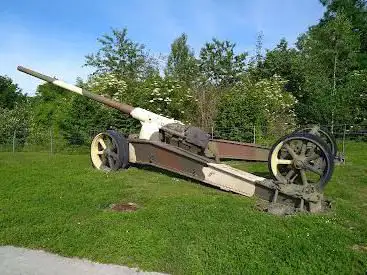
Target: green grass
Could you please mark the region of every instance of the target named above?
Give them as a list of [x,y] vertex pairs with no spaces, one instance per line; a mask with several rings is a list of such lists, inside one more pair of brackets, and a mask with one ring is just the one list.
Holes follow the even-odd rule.
[[[367,270],[367,252],[362,248],[367,246],[367,143],[348,143],[346,149],[346,165],[336,167],[334,176],[326,189],[326,195],[334,199],[334,209],[328,213],[313,215],[306,214],[284,217],[273,216],[256,210],[256,199],[228,193],[152,170],[132,168],[116,173],[107,174],[91,169],[88,155],[52,155],[45,153],[0,153],[0,244],[42,249],[67,256],[76,256],[106,263],[114,263],[138,267],[144,270],[183,274],[201,273],[207,274],[364,274]],[[107,206],[119,202],[136,202],[141,208],[135,212],[112,212]],[[267,169],[265,164],[231,162],[234,166],[254,172],[264,173]]]

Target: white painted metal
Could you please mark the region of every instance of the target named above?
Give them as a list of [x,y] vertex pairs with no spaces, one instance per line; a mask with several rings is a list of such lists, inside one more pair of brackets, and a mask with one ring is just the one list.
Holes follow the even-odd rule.
[[139,139],[149,140],[153,140],[154,139],[153,134],[158,132],[161,127],[166,125],[169,124],[176,123],[183,124],[182,122],[162,116],[141,108],[134,108],[132,112],[130,114],[132,117],[141,121],[142,127],[139,135]]
[[205,182],[212,185],[216,186],[224,190],[235,192],[249,197],[253,196],[255,192],[255,183],[266,179],[243,171],[224,164],[214,163],[208,163],[208,167],[203,167],[203,172],[205,176]]
[[83,94],[82,90],[83,92],[82,88],[69,84],[61,80],[54,80],[56,81],[51,82],[55,85],[66,89],[82,95]]

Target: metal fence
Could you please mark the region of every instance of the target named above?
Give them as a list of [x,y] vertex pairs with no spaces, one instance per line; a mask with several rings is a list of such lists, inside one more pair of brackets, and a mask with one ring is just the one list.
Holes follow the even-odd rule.
[[[280,125],[276,127],[271,127],[263,125],[251,125],[233,128],[217,127],[214,125],[211,129],[211,133],[212,138],[228,139],[245,142],[255,143],[265,145],[273,144],[278,139],[285,135],[289,134],[296,130],[312,127],[312,125]],[[341,125],[323,125],[319,126],[333,134],[337,142],[342,142],[346,140],[367,141],[367,128],[355,125],[349,125],[343,124]]]
[[[30,152],[71,153],[76,152],[80,153],[89,152],[89,145],[95,135],[107,129],[76,129],[71,133],[67,133],[49,128],[47,129],[38,129],[26,135],[17,132],[9,133],[5,139],[0,139],[0,152]],[[214,125],[207,131],[213,139],[228,139],[236,141],[261,144],[269,146],[281,137],[297,129],[306,127],[308,126],[296,126],[284,125],[281,127],[271,127],[263,125],[250,125],[232,128],[222,127],[217,127]],[[356,125],[344,125],[325,125],[321,126],[332,132],[340,146],[339,149],[344,151],[344,142],[350,140],[367,142],[367,129]],[[135,132],[125,133],[126,134],[138,134]],[[120,131],[123,133],[126,129]]]

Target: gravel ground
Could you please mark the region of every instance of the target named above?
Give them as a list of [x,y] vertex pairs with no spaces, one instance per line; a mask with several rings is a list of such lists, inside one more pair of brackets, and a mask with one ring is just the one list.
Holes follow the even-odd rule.
[[40,250],[33,250],[8,246],[0,246],[0,275],[52,275],[75,275],[79,274],[100,275],[140,275],[147,274],[152,275],[154,274],[159,275],[163,273],[147,272],[140,272],[138,269],[130,268],[123,266],[96,263],[86,260],[74,258],[68,258],[53,254]]

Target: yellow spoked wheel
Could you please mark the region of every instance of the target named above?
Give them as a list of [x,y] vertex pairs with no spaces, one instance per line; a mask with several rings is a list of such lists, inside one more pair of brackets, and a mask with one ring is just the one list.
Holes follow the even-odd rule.
[[129,163],[128,148],[128,142],[122,135],[115,131],[111,130],[107,130],[106,132],[102,132],[95,136],[91,144],[91,159],[93,166],[97,169],[107,171],[115,171],[121,168],[127,168]]
[[268,162],[269,169],[275,179],[283,183],[300,184],[306,185],[309,184],[315,185],[320,190],[322,190],[330,179],[334,168],[333,156],[328,146],[320,137],[307,133],[295,133],[278,140],[273,146],[270,151]]

